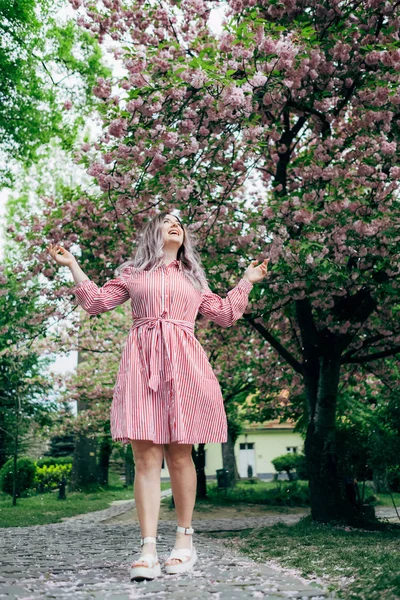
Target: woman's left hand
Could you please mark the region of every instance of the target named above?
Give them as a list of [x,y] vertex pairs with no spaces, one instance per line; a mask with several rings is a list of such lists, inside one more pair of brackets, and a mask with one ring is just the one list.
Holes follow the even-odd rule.
[[256,283],[260,281],[265,277],[267,273],[269,259],[265,259],[260,265],[256,266],[257,260],[252,261],[245,271],[243,277],[243,278],[248,280],[252,284]]

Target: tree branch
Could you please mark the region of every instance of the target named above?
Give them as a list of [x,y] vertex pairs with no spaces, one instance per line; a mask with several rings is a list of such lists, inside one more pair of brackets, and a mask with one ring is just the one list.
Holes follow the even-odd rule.
[[400,353],[400,346],[396,346],[396,347],[371,354],[365,356],[355,357],[342,357],[341,364],[351,364],[349,363],[358,364],[362,364],[383,358],[396,355]]
[[243,317],[249,322],[252,327],[260,333],[263,338],[267,340],[272,347],[280,354],[297,373],[303,374],[303,367],[301,363],[275,338],[268,331],[261,323],[257,323],[251,316],[243,315]]

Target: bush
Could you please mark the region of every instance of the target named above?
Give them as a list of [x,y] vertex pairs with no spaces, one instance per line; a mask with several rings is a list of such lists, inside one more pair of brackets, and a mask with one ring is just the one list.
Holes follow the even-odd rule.
[[308,480],[309,479],[307,463],[306,456],[302,454],[298,454],[300,455],[297,455],[297,462],[296,471],[297,477],[301,480]]
[[41,467],[37,466],[34,482],[35,489],[39,493],[51,492],[54,489],[58,488],[61,484],[63,477],[66,484],[70,483],[71,478],[72,464],[56,464],[54,465],[45,465]]
[[295,474],[300,478],[307,478],[307,472],[305,460],[305,456],[300,454],[288,453],[283,455],[279,456],[271,461],[277,473],[286,472],[288,476],[290,481],[295,480]]
[[263,504],[274,506],[302,507],[309,506],[310,502],[308,486],[301,486],[296,481],[288,483],[281,482],[274,488],[268,491],[265,496],[265,500]]
[[241,481],[233,488],[227,490],[226,494],[222,494],[217,488],[217,484],[212,484],[208,485],[207,495],[210,502],[217,505],[233,505],[243,503],[273,506],[300,507],[309,506],[309,492],[307,483],[297,481],[293,482],[278,482],[274,485],[266,484],[256,480],[254,485],[249,485],[250,481]]
[[72,465],[73,461],[73,457],[71,456],[66,456],[64,457],[44,457],[36,461],[37,468],[38,467],[50,466],[59,465]]
[[[21,458],[17,460],[17,497],[19,497],[25,493],[29,489],[33,486],[35,476],[36,468],[34,461],[29,458]],[[3,466],[0,472],[0,487],[2,491],[10,495],[13,495],[13,483],[14,463],[14,459],[9,459]]]

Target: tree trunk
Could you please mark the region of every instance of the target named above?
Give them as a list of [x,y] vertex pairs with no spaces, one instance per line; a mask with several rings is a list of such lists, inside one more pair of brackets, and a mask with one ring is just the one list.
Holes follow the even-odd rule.
[[16,506],[17,502],[17,481],[18,475],[17,471],[18,449],[18,423],[17,423],[15,435],[15,440],[13,462],[13,487],[12,506]]
[[77,434],[75,442],[75,446],[71,479],[71,487],[75,490],[79,490],[85,485],[98,482],[98,471],[96,461],[96,440]]
[[[71,488],[75,490],[80,490],[84,486],[91,483],[97,483],[98,479],[98,472],[96,462],[96,449],[97,441],[82,434],[77,434],[75,438],[75,442],[73,464],[71,476]],[[87,403],[82,399],[77,400],[77,412],[88,409]],[[78,351],[78,371],[81,363],[85,360],[82,352]]]
[[230,487],[234,487],[236,483],[240,478],[237,467],[236,459],[234,450],[235,446],[235,440],[228,426],[228,438],[226,443],[222,443],[221,446],[223,466],[228,472],[228,479]]
[[98,481],[100,485],[108,485],[109,462],[112,449],[112,442],[110,436],[105,436],[107,437],[102,438],[100,443],[99,452],[98,477]]
[[319,376],[317,394],[315,400],[315,409],[310,415],[305,444],[305,453],[307,458],[311,504],[311,513],[314,520],[322,522],[327,522],[342,518],[347,511],[343,495],[343,491],[338,471],[335,440],[336,406],[340,367],[339,357],[328,357],[324,356],[320,360]]
[[198,444],[197,452],[195,449],[193,444],[192,449],[192,456],[195,466],[197,477],[197,482],[196,499],[207,499],[207,490],[205,470],[205,444]]
[[1,433],[0,438],[0,470],[7,461],[9,456],[9,446],[7,442],[7,435],[5,432],[6,429],[5,416],[6,411],[4,406],[0,406],[0,428]]
[[125,454],[125,484],[127,488],[133,486],[135,474],[135,468],[133,456],[132,448],[131,444],[128,444]]

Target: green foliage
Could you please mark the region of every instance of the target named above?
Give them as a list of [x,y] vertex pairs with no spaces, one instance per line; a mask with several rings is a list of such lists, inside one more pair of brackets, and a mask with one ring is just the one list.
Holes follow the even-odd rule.
[[62,456],[58,457],[44,457],[36,461],[36,465],[40,468],[45,466],[47,467],[57,465],[72,465],[73,461],[73,457],[71,456]]
[[[50,457],[58,458],[63,457],[68,457],[73,454],[74,450],[75,440],[75,436],[72,434],[66,434],[64,435],[56,435],[51,438],[50,443],[50,447],[47,453]],[[61,462],[57,460],[57,463]]]
[[[5,155],[29,164],[37,158],[39,148],[48,143],[51,138],[58,137],[63,147],[71,149],[79,126],[84,122],[84,117],[93,107],[97,100],[90,93],[97,77],[109,75],[110,71],[101,64],[101,53],[97,40],[80,28],[71,20],[62,25],[57,22],[57,13],[64,3],[57,0],[26,0],[15,2],[0,0],[0,34],[2,41],[0,53],[0,148]],[[0,172],[0,180],[9,183],[12,179],[11,170],[7,164]],[[64,104],[67,100],[72,102],[75,111],[64,110]]]
[[305,456],[301,454],[292,453],[288,453],[277,457],[271,461],[277,473],[286,472],[290,480],[294,480],[294,473],[301,479],[307,479],[307,473],[306,469]]
[[[22,495],[33,486],[35,476],[36,468],[34,461],[29,458],[21,458],[17,460],[17,495],[18,497]],[[13,459],[11,459],[5,463],[0,471],[0,489],[7,494],[12,495],[13,493],[13,485],[14,463]]]
[[[61,522],[63,518],[107,508],[114,500],[132,500],[132,490],[124,487],[118,473],[110,472],[110,485],[98,488],[95,492],[88,493],[78,492],[68,492],[66,500],[60,502],[55,494],[37,494],[22,498],[18,502],[17,506],[12,506],[10,496],[0,493],[0,527],[19,527]],[[161,490],[169,488],[170,482],[161,482]]]
[[307,484],[299,481],[291,482],[276,482],[272,484],[258,481],[256,483],[248,482],[238,482],[235,488],[228,489],[226,495],[217,490],[216,484],[210,484],[207,489],[208,501],[217,505],[232,505],[240,503],[260,504],[270,506],[302,507],[309,506],[309,492]]
[[37,492],[42,493],[49,492],[59,487],[63,479],[66,484],[69,484],[71,479],[72,464],[55,464],[53,465],[45,465],[40,467],[36,467],[34,482],[34,486]]
[[3,265],[0,269],[0,328],[2,332],[0,342],[0,467],[11,457],[18,444],[18,452],[24,451],[23,438],[33,424],[41,426],[50,424],[50,413],[59,407],[50,399],[49,391],[52,386],[52,379],[46,371],[50,361],[48,357],[40,355],[32,345],[32,339],[37,338],[44,326],[36,319],[43,309],[43,304],[40,300],[40,284],[29,276],[29,283],[24,284],[13,266]]
[[397,390],[389,388],[385,391],[384,380],[378,389],[380,395],[375,399],[367,387],[368,397],[376,403],[365,406],[363,397],[360,401],[351,389],[343,396],[339,398],[339,409],[341,414],[337,422],[336,443],[340,470],[343,476],[355,478],[359,480],[372,479],[374,474],[387,479],[389,486],[392,479],[394,487],[392,491],[397,491],[396,474],[400,469],[400,424],[399,411],[400,401],[397,397]]
[[[7,354],[3,353],[0,357],[0,425],[2,432],[0,439],[0,466],[15,452],[15,437],[18,437],[19,452],[24,448],[23,438],[33,424],[44,426],[50,424],[50,415],[55,407],[53,403],[47,399],[47,392],[50,386],[50,380],[44,376],[43,371],[47,363],[47,359],[43,360],[34,352],[23,354],[22,349],[17,357],[11,351]],[[9,332],[12,330],[13,323],[9,312]]]

